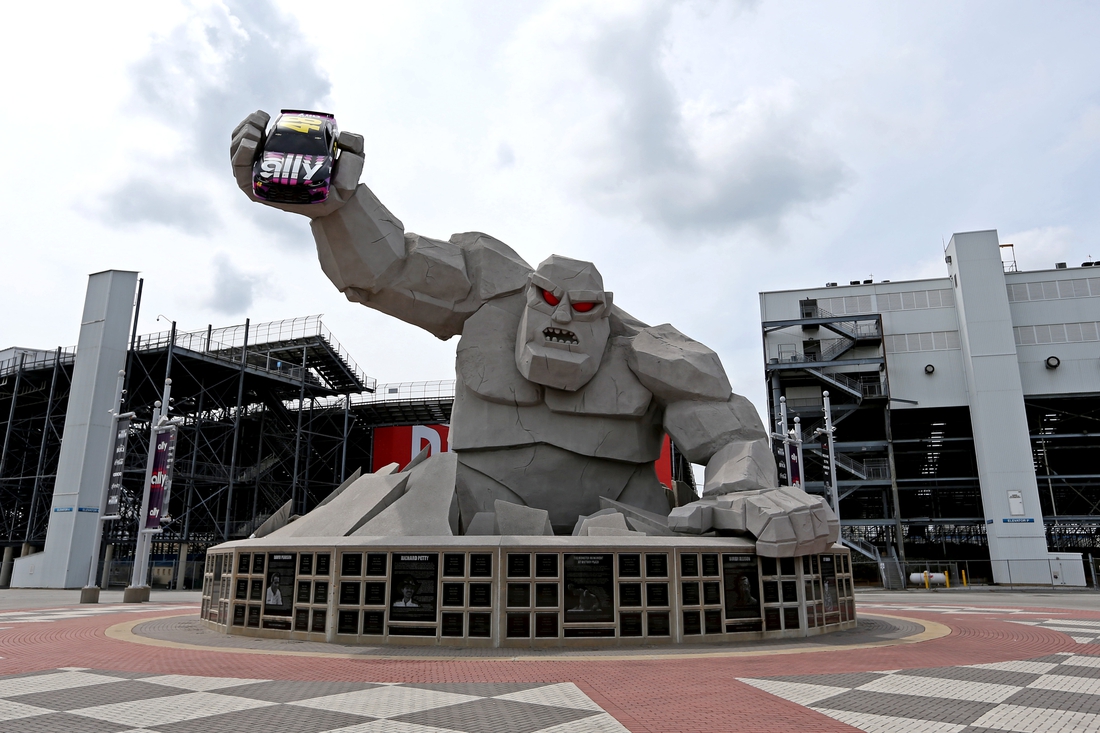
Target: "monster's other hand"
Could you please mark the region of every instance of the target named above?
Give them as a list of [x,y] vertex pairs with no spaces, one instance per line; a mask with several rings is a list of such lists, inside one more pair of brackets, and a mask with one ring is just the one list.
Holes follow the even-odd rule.
[[230,151],[233,173],[238,186],[250,199],[275,208],[313,218],[324,216],[342,207],[355,192],[364,164],[364,141],[363,136],[347,132],[341,132],[336,145],[341,151],[335,165],[328,197],[324,202],[308,204],[285,204],[261,200],[253,194],[253,167],[258,155],[262,152],[270,116],[260,109],[247,117],[233,129]]
[[735,492],[712,498],[707,498],[673,509],[669,517],[669,528],[677,531],[697,534],[714,529],[750,534],[756,538],[758,555],[770,557],[788,557],[824,553],[839,539],[839,521],[821,497],[810,495],[798,488],[781,487],[775,489]]

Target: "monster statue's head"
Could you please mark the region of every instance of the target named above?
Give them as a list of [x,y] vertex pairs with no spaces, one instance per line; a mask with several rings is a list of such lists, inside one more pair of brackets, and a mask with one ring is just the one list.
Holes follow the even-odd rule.
[[593,264],[554,255],[542,263],[528,278],[526,307],[519,326],[516,344],[516,363],[521,374],[530,381],[561,390],[576,391],[585,385],[598,371],[610,332],[609,316],[612,306],[612,293],[604,291],[602,277]]

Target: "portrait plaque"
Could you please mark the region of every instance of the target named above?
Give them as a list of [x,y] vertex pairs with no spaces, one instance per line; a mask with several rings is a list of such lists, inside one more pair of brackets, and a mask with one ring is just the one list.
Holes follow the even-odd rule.
[[564,554],[565,612],[565,623],[600,622],[614,622],[614,582],[613,555],[609,553],[603,554]]
[[322,576],[327,576],[330,572],[330,553],[318,553],[316,559],[316,570],[315,575]]
[[439,553],[415,554],[395,553],[392,562],[390,597],[390,621],[411,621],[432,622],[436,621],[437,597],[437,585],[439,558]]
[[759,582],[755,555],[746,555],[724,554],[722,558],[725,589],[725,616],[727,620],[760,618]]
[[296,564],[296,555],[292,553],[269,553],[264,600],[264,606],[263,615],[268,616],[282,616],[289,617],[292,611]]

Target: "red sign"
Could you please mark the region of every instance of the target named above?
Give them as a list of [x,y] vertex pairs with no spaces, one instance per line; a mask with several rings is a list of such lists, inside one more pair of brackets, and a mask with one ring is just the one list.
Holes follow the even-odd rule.
[[414,426],[398,426],[375,428],[373,434],[372,466],[370,471],[374,472],[391,463],[397,463],[402,469],[426,447],[430,448],[429,456],[450,451],[448,441],[449,425],[416,425]]

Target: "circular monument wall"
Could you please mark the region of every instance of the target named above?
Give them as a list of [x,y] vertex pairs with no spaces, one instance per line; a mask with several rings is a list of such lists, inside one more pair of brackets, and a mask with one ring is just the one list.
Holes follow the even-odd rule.
[[825,554],[779,559],[756,556],[753,541],[738,538],[640,537],[468,536],[464,537],[294,538],[272,543],[261,539],[224,543],[207,552],[201,614],[205,626],[230,634],[351,644],[410,644],[485,647],[601,646],[713,642],[816,635],[856,626],[849,551],[837,543]]

